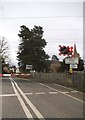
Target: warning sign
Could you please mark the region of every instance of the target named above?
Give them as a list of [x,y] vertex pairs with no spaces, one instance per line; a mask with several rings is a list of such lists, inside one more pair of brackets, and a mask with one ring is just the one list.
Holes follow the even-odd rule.
[[76,68],[77,70],[77,64],[70,64],[70,68]]

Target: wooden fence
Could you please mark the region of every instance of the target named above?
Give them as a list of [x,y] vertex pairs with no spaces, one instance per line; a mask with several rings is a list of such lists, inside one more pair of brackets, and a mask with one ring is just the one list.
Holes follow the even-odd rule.
[[68,87],[72,87],[78,90],[83,91],[84,90],[85,92],[84,88],[85,82],[85,72],[79,72],[81,71],[77,72],[72,72],[74,73],[70,75],[69,73],[38,73],[32,74],[32,78],[35,78],[36,81],[41,82],[46,82],[50,83],[51,82],[55,82],[55,83],[63,85]]

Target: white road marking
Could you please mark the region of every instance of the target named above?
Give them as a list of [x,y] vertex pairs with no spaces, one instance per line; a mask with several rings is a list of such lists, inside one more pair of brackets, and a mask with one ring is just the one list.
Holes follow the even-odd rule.
[[33,117],[25,104],[22,99],[14,85],[14,84],[11,80],[11,83],[15,93],[17,94],[17,97],[25,113],[28,119],[29,118],[33,118]]
[[58,84],[54,83],[53,84],[57,86],[62,87],[69,90],[74,90],[71,88],[69,88]]
[[0,95],[0,96],[5,97],[17,96],[15,95],[17,94],[4,94]]
[[57,94],[59,92],[49,92],[49,94]]
[[68,92],[60,92],[64,94],[70,93]]
[[[35,94],[38,95],[43,95],[48,94],[45,92],[37,92],[39,93],[34,93],[35,96]],[[57,94],[59,92],[48,92],[49,95],[50,94]],[[33,95],[33,93],[23,93],[26,95]]]
[[[63,86],[55,83],[53,83],[54,85],[59,86],[72,91],[76,91],[74,89]],[[85,94],[81,92],[76,90],[78,93]]]
[[45,92],[41,92],[39,93],[35,93],[36,95],[40,95],[47,94]]
[[58,92],[59,91],[55,89],[42,83],[39,83],[42,85],[48,88]]
[[32,95],[34,93],[25,93],[25,95]]
[[75,90],[74,91],[70,91],[71,93],[75,93],[79,92]]
[[15,81],[11,78],[14,82],[16,86],[20,93],[26,101],[31,108],[38,118],[41,118],[39,119],[43,118],[43,120],[45,120],[45,119],[37,109],[27,97],[19,87]]
[[42,83],[39,83],[42,85],[50,89],[58,92],[69,97],[74,99],[80,102],[85,103],[85,102],[77,98],[70,95],[64,93],[60,91],[48,86]]

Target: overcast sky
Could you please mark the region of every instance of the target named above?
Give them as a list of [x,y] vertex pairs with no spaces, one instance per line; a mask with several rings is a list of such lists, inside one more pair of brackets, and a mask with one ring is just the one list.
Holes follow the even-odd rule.
[[0,36],[4,36],[8,41],[10,47],[10,51],[11,57],[13,63],[17,63],[16,58],[16,52],[18,51],[19,37],[16,35],[19,33],[20,27],[21,25],[25,25],[30,29],[34,27],[34,25],[41,26],[42,26],[44,31],[44,35],[43,38],[45,38],[47,43],[47,45],[45,49],[46,53],[50,55],[50,56],[54,55],[54,54],[58,56],[59,60],[63,58],[63,56],[59,56],[59,50],[58,52],[59,46],[60,45],[66,45],[73,46],[75,42],[76,44],[78,53],[79,53],[82,58],[83,58],[83,2],[78,0],[73,0],[77,2],[56,2],[57,1],[53,2],[44,2],[44,0],[41,2],[28,2],[25,0],[20,2],[20,0],[19,0],[16,2],[6,0],[0,2]]

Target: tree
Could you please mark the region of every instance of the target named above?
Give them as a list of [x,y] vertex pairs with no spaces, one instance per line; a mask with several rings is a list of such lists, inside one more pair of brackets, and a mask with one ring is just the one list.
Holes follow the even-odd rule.
[[6,41],[5,37],[0,37],[0,73],[8,73],[9,59],[10,61],[9,56],[9,49],[7,39]]
[[20,28],[22,29],[20,30],[18,35],[20,38],[19,51],[16,53],[18,54],[17,57],[19,62],[18,63],[18,64],[21,69],[21,70],[25,71],[26,66],[27,64],[30,65],[30,64],[34,67],[32,68],[38,71],[44,71],[42,70],[46,69],[46,60],[48,60],[49,56],[45,53],[44,49],[47,44],[44,38],[43,37],[43,32],[44,32],[42,27],[40,26],[34,26],[34,28],[30,30],[29,28],[24,25],[23,24]]
[[59,61],[59,59],[56,55],[52,55],[52,61]]
[[76,69],[72,69],[75,71],[83,71],[84,69],[84,60],[79,57],[79,58],[78,68]]
[[9,57],[8,52],[9,54],[9,50],[8,43],[5,38],[6,37],[1,37],[0,40],[0,60],[2,63],[6,63],[4,62],[8,61]]
[[61,63],[60,61],[60,66],[58,70],[58,72],[64,72],[69,71],[70,65],[69,64],[65,64],[65,57]]
[[55,55],[52,55],[51,61],[50,70],[53,72],[57,72],[60,66],[59,58]]

